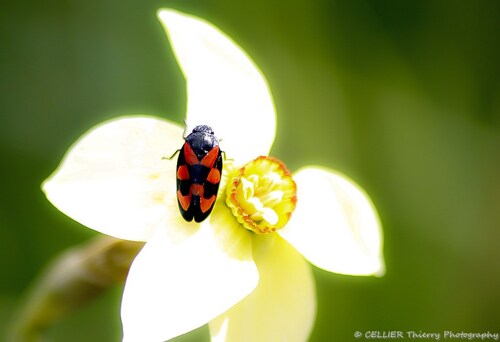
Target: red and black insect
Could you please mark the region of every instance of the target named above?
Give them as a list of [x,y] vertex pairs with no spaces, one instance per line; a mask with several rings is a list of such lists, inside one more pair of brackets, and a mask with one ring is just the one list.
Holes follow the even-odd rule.
[[184,219],[189,222],[194,219],[197,222],[201,222],[208,217],[213,208],[216,199],[221,178],[223,164],[222,159],[222,154],[219,147],[219,143],[211,127],[204,125],[200,125],[195,127],[191,133],[185,138],[185,142],[180,151],[177,163],[177,196],[179,209]]

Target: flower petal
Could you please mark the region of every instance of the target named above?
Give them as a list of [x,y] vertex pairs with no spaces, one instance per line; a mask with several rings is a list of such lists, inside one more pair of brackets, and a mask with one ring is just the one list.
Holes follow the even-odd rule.
[[48,199],[62,212],[86,226],[106,234],[123,239],[145,241],[155,226],[171,211],[178,215],[175,192],[175,160],[166,159],[182,146],[182,128],[176,124],[163,120],[147,117],[125,117],[112,120],[93,128],[70,148],[59,167],[42,186]]
[[[210,125],[221,140],[222,148],[229,158],[245,162],[259,155],[268,155],[275,137],[276,119],[272,97],[264,77],[248,56],[222,32],[212,25],[198,18],[170,10],[160,10],[158,14],[170,38],[176,56],[186,78],[188,99],[187,115],[188,133],[195,125],[202,124]],[[259,137],[256,145],[256,136]]]
[[296,250],[280,237],[275,235],[259,236],[254,238],[254,258],[259,271],[259,283],[256,289],[247,297],[228,311],[210,322],[209,326],[213,341],[306,341],[312,329],[316,311],[315,288],[310,266]]
[[340,174],[324,168],[304,168],[293,176],[297,184],[297,206],[287,226],[278,232],[312,263],[319,267],[332,272],[354,275],[384,275],[384,263],[382,253],[382,231],[379,219],[375,208],[365,192],[357,184]]
[[208,220],[199,225],[178,220],[166,223],[164,228],[157,229],[132,264],[125,286],[121,309],[124,334],[124,341],[164,341],[197,328],[228,309],[249,294],[258,283],[258,273],[252,258],[250,235],[235,224],[223,226],[211,225]]

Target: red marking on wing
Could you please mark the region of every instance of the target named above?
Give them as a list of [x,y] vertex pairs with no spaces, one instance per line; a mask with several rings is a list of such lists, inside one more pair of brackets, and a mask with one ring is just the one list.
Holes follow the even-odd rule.
[[213,184],[216,184],[220,182],[221,177],[220,172],[218,169],[214,168],[212,168],[209,173],[207,177],[207,181]]
[[187,165],[181,165],[177,170],[177,178],[180,180],[188,180],[190,177],[188,167]]
[[201,211],[204,213],[208,211],[212,206],[216,198],[216,196],[214,195],[208,199],[201,197],[200,199],[200,203]]
[[190,165],[194,165],[199,164],[199,161],[197,156],[189,144],[186,142],[184,145],[184,156],[187,164]]
[[181,206],[184,211],[187,211],[190,205],[191,201],[191,193],[189,193],[185,196],[183,196],[179,189],[177,192],[177,197],[179,202]]
[[214,165],[217,158],[219,154],[219,148],[220,147],[216,146],[205,155],[202,159],[200,163],[202,163],[200,164],[209,168],[213,168]]
[[195,196],[198,196],[203,197],[204,193],[204,186],[200,184],[192,184],[190,189],[190,193]]

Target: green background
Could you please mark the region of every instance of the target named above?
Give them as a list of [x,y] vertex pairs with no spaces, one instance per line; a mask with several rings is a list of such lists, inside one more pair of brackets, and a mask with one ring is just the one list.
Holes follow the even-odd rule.
[[[90,127],[106,119],[125,114],[152,114],[182,122],[185,110],[184,82],[155,13],[159,7],[170,7],[203,17],[220,27],[249,53],[268,79],[278,114],[278,133],[272,152],[293,170],[312,163],[337,169],[355,179],[371,196],[383,221],[387,274],[382,278],[341,276],[314,269],[317,282],[318,314],[311,341],[351,341],[354,331],[383,330],[441,332],[446,330],[472,332],[500,332],[500,19],[500,1],[263,1],[199,1],[19,0],[0,4],[0,183],[0,341],[24,292],[46,263],[64,249],[97,235],[58,212],[43,196],[39,184],[55,169],[69,145]],[[118,341],[121,335],[119,319],[120,286],[48,330],[49,341]],[[179,338],[185,341],[207,340],[206,328]],[[317,212],[326,222],[329,213]]]

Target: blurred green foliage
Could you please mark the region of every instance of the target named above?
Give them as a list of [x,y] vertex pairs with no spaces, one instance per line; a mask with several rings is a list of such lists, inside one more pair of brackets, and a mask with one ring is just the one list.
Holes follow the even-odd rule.
[[[132,1],[90,0],[4,1],[0,13],[0,180],[1,184],[0,211],[0,336],[6,331],[26,289],[47,262],[59,252],[96,234],[59,213],[43,196],[39,184],[55,169],[69,145],[94,124],[122,114],[152,114],[183,122],[186,95],[183,80],[156,15],[158,7],[171,7],[208,19],[227,33],[251,55],[269,80],[278,113],[278,134],[273,153],[294,169],[307,164],[320,164],[344,172],[366,188],[379,210],[384,227],[387,275],[380,279],[334,275],[315,269],[319,313],[311,341],[349,341],[356,330],[472,331],[498,331],[500,294],[500,181],[500,1],[352,1],[306,0],[233,2],[220,0]],[[119,318],[120,287],[49,330],[52,341],[112,341],[121,337]],[[178,340],[190,341],[206,338],[206,330],[201,329]]]

